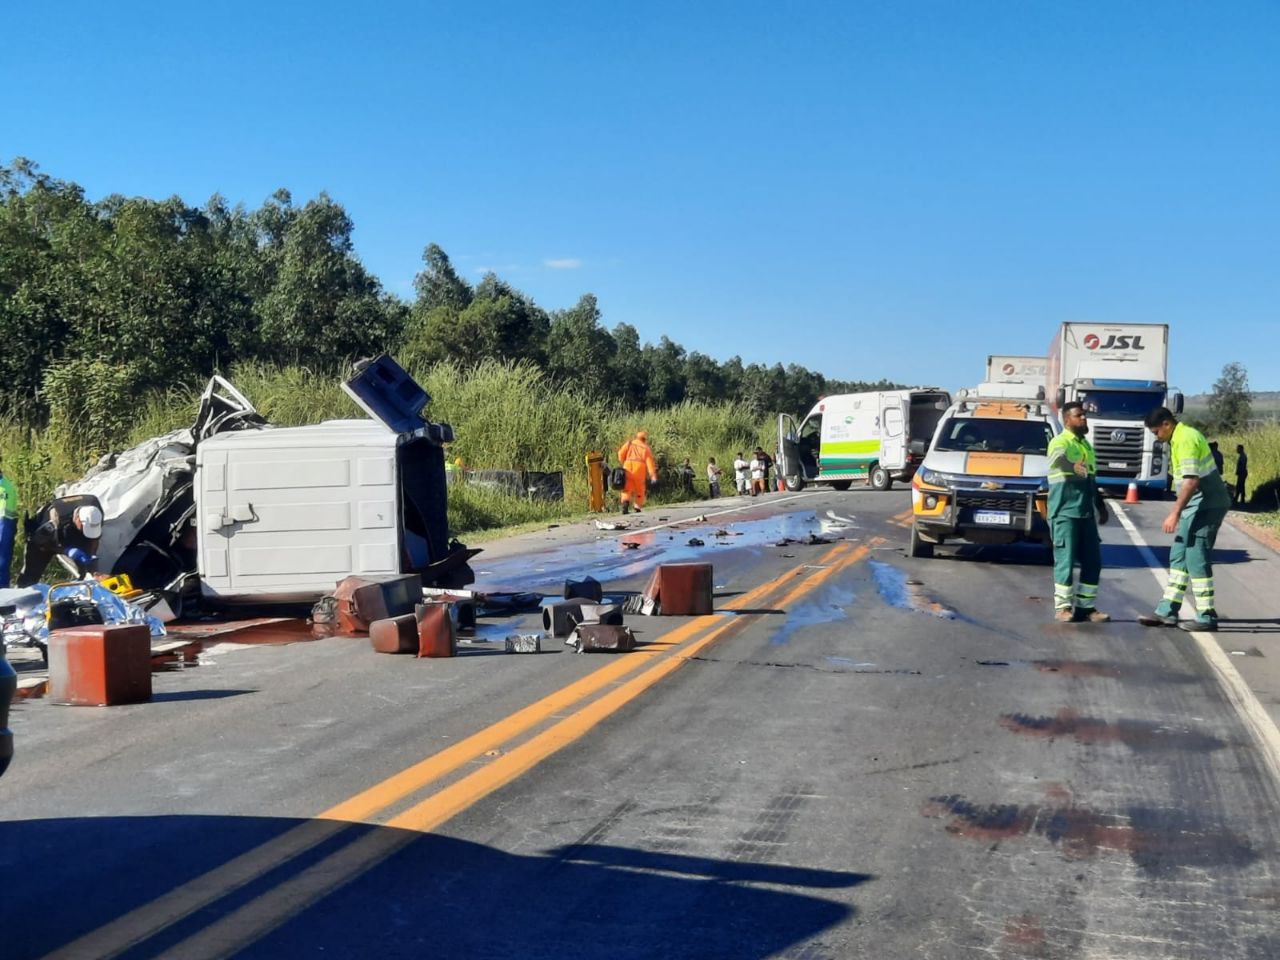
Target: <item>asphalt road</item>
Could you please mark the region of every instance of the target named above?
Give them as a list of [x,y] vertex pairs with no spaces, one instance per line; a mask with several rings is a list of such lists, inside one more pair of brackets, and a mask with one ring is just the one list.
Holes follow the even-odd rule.
[[528,618],[491,622],[451,661],[374,655],[363,640],[211,648],[199,666],[156,675],[154,702],[129,708],[64,708],[36,700],[15,705],[16,761],[0,783],[3,958],[66,957],[898,958],[1272,958],[1280,956],[1280,736],[1280,646],[1276,642],[1277,556],[1229,529],[1218,543],[1222,631],[1215,637],[1137,626],[1161,588],[1149,565],[1164,558],[1163,503],[1123,507],[1127,522],[1106,527],[1101,605],[1117,619],[1109,625],[1055,625],[1049,559],[1034,547],[942,549],[932,561],[904,557],[906,492],[822,491],[707,506],[707,521],[680,523],[696,510],[645,513],[646,534],[570,526],[490,546],[477,562],[482,581],[550,591],[566,576],[594,573],[612,590],[638,589],[659,559],[711,559],[719,614],[704,618],[630,618],[644,646],[627,655],[503,654],[495,640],[528,627]]

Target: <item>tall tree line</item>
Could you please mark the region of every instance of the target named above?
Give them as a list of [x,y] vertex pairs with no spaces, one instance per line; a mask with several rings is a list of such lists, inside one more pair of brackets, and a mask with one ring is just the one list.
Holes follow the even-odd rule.
[[176,197],[160,200],[113,195],[90,203],[80,185],[48,176],[27,159],[0,168],[0,339],[0,406],[31,422],[45,414],[49,387],[62,391],[109,368],[121,389],[133,392],[196,380],[243,360],[330,367],[387,349],[408,362],[456,361],[467,365],[491,357],[531,361],[553,378],[638,409],[690,400],[740,400],[761,415],[774,410],[803,411],[821,394],[890,385],[886,382],[836,381],[794,364],[744,364],[737,356],[722,362],[663,337],[657,344],[645,343],[628,323],[607,328],[595,296],[585,293],[572,308],[548,311],[492,272],[473,284],[458,275],[444,249],[427,245],[411,304],[387,292],[353,253],[352,221],[342,206],[323,193],[299,206],[286,190],[279,190],[257,209],[229,205],[217,194],[198,208]]

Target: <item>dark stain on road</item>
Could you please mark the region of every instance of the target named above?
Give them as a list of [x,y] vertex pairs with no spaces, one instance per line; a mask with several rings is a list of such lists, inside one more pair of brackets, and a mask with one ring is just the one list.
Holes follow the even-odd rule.
[[1040,917],[1030,914],[1006,918],[1004,934],[999,955],[1002,960],[1018,960],[1047,957],[1048,944],[1044,927]]
[[1141,665],[1129,664],[1106,660],[1041,659],[1033,660],[991,658],[974,661],[981,666],[1030,668],[1039,672],[1079,678],[1106,678],[1154,684],[1186,684],[1198,682],[1202,679],[1192,674]]
[[922,812],[930,818],[950,818],[945,831],[954,836],[989,842],[1015,840],[1034,835],[1047,839],[1070,859],[1089,858],[1104,850],[1124,852],[1145,875],[1152,878],[1166,877],[1183,868],[1246,867],[1259,858],[1247,840],[1233,831],[1206,824],[1192,813],[1133,806],[1122,814],[1105,814],[1085,806],[1055,806],[1001,804],[977,805],[957,794],[932,798]]
[[1062,709],[1054,716],[1031,716],[1024,714],[1006,714],[1001,716],[1000,725],[1013,733],[1047,738],[1070,737],[1083,744],[1121,743],[1135,751],[1181,750],[1199,752],[1207,752],[1223,748],[1227,742],[1203,732],[1181,728],[1170,728],[1154,722],[1125,719],[1114,721],[1080,715],[1068,709]]

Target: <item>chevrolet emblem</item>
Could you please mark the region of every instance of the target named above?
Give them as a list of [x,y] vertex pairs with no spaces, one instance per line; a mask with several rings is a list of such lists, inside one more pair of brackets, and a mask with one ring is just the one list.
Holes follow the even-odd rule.
[[982,483],[982,489],[987,490],[997,490],[1002,489],[1002,485],[1000,483],[993,481],[987,481]]

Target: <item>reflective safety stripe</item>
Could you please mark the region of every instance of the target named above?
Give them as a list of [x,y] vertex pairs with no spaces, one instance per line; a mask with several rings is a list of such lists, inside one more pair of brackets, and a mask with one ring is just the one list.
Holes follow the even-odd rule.
[[1072,596],[1073,590],[1071,584],[1061,584],[1055,583],[1054,588],[1054,593],[1055,609],[1069,609],[1072,605]]
[[1163,598],[1171,603],[1180,604],[1189,585],[1189,575],[1186,571],[1176,570],[1169,570],[1168,579]]
[[1215,591],[1214,578],[1193,578],[1190,583],[1197,601],[1197,605],[1202,611],[1215,609]]
[[1091,609],[1095,606],[1098,589],[1098,585],[1081,583],[1078,587],[1077,592],[1077,606],[1083,609]]

